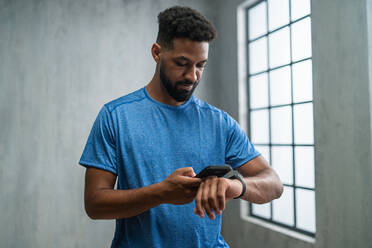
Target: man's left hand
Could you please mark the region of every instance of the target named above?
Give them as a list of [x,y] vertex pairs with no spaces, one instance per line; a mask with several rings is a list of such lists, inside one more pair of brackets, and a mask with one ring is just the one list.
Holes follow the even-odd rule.
[[200,185],[197,194],[195,198],[195,206],[194,213],[204,218],[204,213],[206,213],[210,219],[215,220],[215,213],[220,215],[225,208],[226,202],[240,195],[242,191],[242,185],[240,181],[235,179],[233,180],[224,178],[220,178],[213,176],[215,177],[209,177],[203,180]]

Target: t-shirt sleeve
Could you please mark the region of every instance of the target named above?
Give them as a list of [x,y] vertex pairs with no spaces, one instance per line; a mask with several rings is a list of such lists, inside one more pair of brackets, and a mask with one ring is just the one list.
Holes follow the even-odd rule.
[[233,118],[226,114],[227,128],[227,142],[225,156],[225,162],[234,168],[234,169],[259,156],[260,154],[255,148],[239,125]]
[[80,165],[87,167],[94,167],[112,172],[112,173],[117,174],[117,169],[116,146],[114,132],[114,125],[110,113],[104,105],[100,111],[94,123],[83,152],[79,162]]

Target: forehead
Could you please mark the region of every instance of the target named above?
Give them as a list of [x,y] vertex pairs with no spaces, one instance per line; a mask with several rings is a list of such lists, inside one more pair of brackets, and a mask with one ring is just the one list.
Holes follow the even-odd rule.
[[190,39],[184,38],[178,38],[173,40],[173,47],[165,52],[171,56],[172,57],[185,57],[191,60],[196,61],[200,61],[207,60],[208,58],[209,43],[208,42],[204,42],[192,41]]

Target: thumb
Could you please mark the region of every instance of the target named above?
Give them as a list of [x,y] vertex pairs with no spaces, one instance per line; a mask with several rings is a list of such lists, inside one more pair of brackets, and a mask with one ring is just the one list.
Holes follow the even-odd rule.
[[195,173],[192,167],[183,167],[185,168],[181,168],[177,170],[181,173],[180,174],[184,176],[195,177],[196,174]]

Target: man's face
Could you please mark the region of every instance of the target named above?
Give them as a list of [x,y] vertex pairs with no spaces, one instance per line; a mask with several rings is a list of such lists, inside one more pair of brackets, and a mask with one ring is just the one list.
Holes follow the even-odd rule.
[[178,102],[185,102],[191,97],[201,78],[208,56],[208,52],[209,44],[206,42],[195,42],[188,39],[175,39],[173,42],[173,48],[165,50],[161,58],[159,72],[161,84],[167,92],[169,96]]

